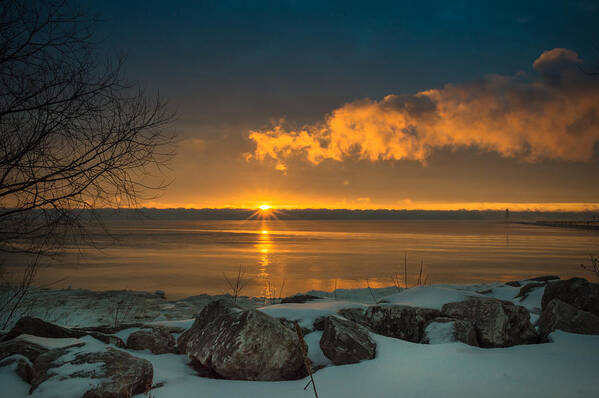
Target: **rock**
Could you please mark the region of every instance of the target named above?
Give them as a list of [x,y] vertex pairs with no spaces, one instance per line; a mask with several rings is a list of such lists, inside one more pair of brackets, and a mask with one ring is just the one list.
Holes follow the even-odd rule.
[[526,308],[519,306],[507,301],[484,297],[471,297],[464,301],[445,304],[441,309],[444,316],[473,322],[476,329],[479,346],[486,348],[497,347],[507,347],[520,344],[530,344],[539,342],[537,333],[530,321],[530,316]]
[[374,359],[376,354],[376,344],[371,338],[367,329],[359,324],[333,316],[328,316],[325,321],[324,330],[323,334],[320,340],[320,346],[325,356],[331,360],[335,365],[339,365],[357,363],[363,360]]
[[17,338],[4,342],[0,343],[0,361],[8,357],[15,355],[20,355],[32,361],[42,354],[48,351],[48,349],[36,344],[23,340]]
[[153,293],[160,298],[165,299],[166,299],[166,296],[164,291],[162,290],[157,290]]
[[553,299],[558,299],[575,307],[578,309],[589,312],[599,317],[599,283],[590,283],[586,280],[582,278],[571,278],[573,279],[550,282],[546,285],[541,304],[544,311],[546,307]]
[[541,282],[546,282],[554,280],[559,280],[560,278],[559,276],[555,275],[549,275],[547,276],[541,276],[533,278],[530,278],[527,280]]
[[97,332],[90,332],[86,335],[88,335],[95,338],[100,341],[106,344],[112,344],[120,348],[124,348],[127,346],[126,345],[120,337],[112,335],[105,334]]
[[504,284],[510,286],[515,287],[520,287],[521,285],[522,284],[518,281],[509,281],[511,282],[507,282]]
[[22,317],[9,332],[4,338],[3,341],[8,341],[22,334],[27,334],[41,337],[56,338],[77,338],[82,337],[85,333],[76,331],[43,321],[42,319],[31,317]]
[[131,328],[141,328],[146,326],[142,323],[129,323],[125,324],[120,324],[117,326],[99,326],[76,328],[71,328],[71,330],[79,332],[84,332],[84,334],[88,334],[92,332],[97,332],[103,334],[111,335],[120,331]]
[[325,322],[327,318],[326,316],[321,316],[317,318],[316,318],[313,323],[313,330],[323,331],[325,327]]
[[479,346],[477,336],[477,332],[473,322],[464,320],[442,317],[434,319],[428,323],[425,329],[425,334],[421,343],[428,344],[437,344],[458,341],[473,346]]
[[322,299],[323,298],[311,295],[296,295],[288,297],[282,299],[280,303],[305,303],[311,301]]
[[521,288],[519,292],[514,298],[520,298],[520,302],[521,302],[526,299],[532,290],[540,287],[544,287],[546,283],[535,282],[531,282],[533,283],[528,283]]
[[185,351],[192,360],[198,362],[202,366],[210,369],[221,378],[240,380],[256,380],[269,381],[299,379],[306,375],[304,360],[297,334],[277,320],[257,310],[250,309],[239,312],[235,311],[222,311],[220,316],[216,316],[206,324],[206,319],[200,319],[205,310],[198,317],[199,323],[204,323],[203,327],[199,327],[188,338]]
[[[152,385],[153,371],[151,363],[147,360],[135,357],[123,351],[108,347],[105,351],[93,352],[78,350],[86,344],[80,344],[76,346],[51,350],[39,356],[33,364],[34,376],[31,382],[33,391],[49,379],[63,380],[74,377],[91,379],[95,381],[83,395],[83,398],[127,398],[149,391]],[[61,367],[59,374],[54,369]]]
[[374,332],[385,336],[397,338],[417,343],[421,341],[424,335],[424,330],[427,323],[433,319],[439,317],[441,313],[437,310],[400,305],[380,306],[370,306],[366,310],[362,309],[348,309],[340,310],[339,314],[352,321],[362,325]]
[[475,292],[478,294],[484,295],[491,294],[493,291],[493,289],[491,288],[483,290],[482,290]]
[[230,302],[221,298],[220,300],[213,301],[207,304],[196,318],[192,327],[180,335],[177,341],[177,352],[181,354],[187,354],[187,342],[193,337],[198,335],[202,331],[205,326],[220,316],[236,313],[241,311],[241,309]]
[[135,350],[142,350],[149,349],[154,354],[162,354],[175,352],[176,342],[174,338],[167,330],[160,328],[154,328],[150,330],[142,330],[131,333],[128,338],[126,344],[127,348]]
[[91,330],[73,329],[67,328],[44,321],[42,319],[31,317],[22,317],[2,340],[7,341],[15,338],[23,334],[27,334],[40,337],[55,338],[79,338],[88,335],[93,337],[107,344],[113,344],[124,349],[125,343],[118,337]]
[[595,335],[599,334],[599,317],[587,311],[580,310],[573,306],[558,299],[552,299],[546,306],[536,324],[539,332],[544,338],[557,329],[567,332],[581,334],[588,334]]

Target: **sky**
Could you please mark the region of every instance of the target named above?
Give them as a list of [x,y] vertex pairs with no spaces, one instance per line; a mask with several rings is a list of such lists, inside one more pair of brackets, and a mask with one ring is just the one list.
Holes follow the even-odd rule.
[[98,34],[108,52],[127,54],[126,75],[152,93],[159,92],[177,111],[177,154],[165,176],[173,181],[160,196],[144,203],[148,207],[256,207],[265,204],[281,208],[505,209],[599,210],[599,78],[583,71],[599,71],[599,4],[591,1],[549,2],[407,1],[403,2],[245,1],[111,1],[97,2],[82,0],[83,7],[99,15]]

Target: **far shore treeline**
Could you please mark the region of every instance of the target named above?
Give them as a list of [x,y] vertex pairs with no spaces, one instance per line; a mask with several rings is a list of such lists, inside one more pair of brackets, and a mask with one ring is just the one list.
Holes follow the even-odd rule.
[[[506,212],[495,210],[403,210],[381,209],[363,210],[341,209],[277,209],[272,218],[283,220],[506,220]],[[72,210],[79,213],[79,216],[91,216],[106,220],[133,220],[137,219],[160,220],[240,220],[260,218],[255,209],[215,208],[193,209],[178,208],[168,209],[145,208],[135,209],[113,209],[105,208],[92,210]],[[513,221],[565,220],[580,221],[599,221],[599,212],[556,212],[518,211],[510,211],[508,220]],[[4,211],[9,209],[0,209],[0,213]]]

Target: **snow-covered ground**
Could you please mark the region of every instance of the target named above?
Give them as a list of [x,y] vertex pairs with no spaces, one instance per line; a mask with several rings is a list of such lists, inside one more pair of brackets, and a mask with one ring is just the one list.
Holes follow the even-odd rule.
[[[418,344],[372,334],[377,346],[376,359],[351,365],[332,366],[319,347],[321,332],[316,331],[305,335],[310,357],[315,364],[326,366],[314,374],[316,386],[320,397],[509,397],[599,397],[597,374],[599,367],[599,336],[576,335],[558,331],[550,335],[552,343],[489,349],[479,348],[443,339],[444,330],[434,331],[438,338],[430,342],[439,344]],[[521,288],[497,283],[473,285],[438,285],[399,290],[395,288],[373,289],[374,297],[368,289],[344,290],[333,293],[313,291],[308,294],[327,298],[302,304],[276,304],[259,308],[271,316],[297,320],[307,328],[319,316],[336,313],[340,308],[372,306],[373,301],[439,309],[444,303],[460,301],[470,296],[486,296],[512,301],[529,309],[534,323],[540,311],[543,288],[534,289],[524,301],[514,298]],[[309,397],[314,395],[310,388],[304,390],[307,380],[276,382],[257,382],[222,380],[202,378],[189,366],[187,356],[172,354],[153,355],[148,351],[125,351],[148,360],[154,365],[154,383],[165,383],[150,392],[153,398],[204,397]],[[151,311],[136,309],[141,321],[187,328],[193,323],[193,316],[182,316],[179,320],[173,319],[170,309],[184,306],[161,299],[153,303]],[[3,397],[27,397],[29,386],[16,375],[12,366],[0,368],[0,382]],[[43,398],[58,397],[63,398],[80,397],[85,386],[84,382],[65,388],[64,384],[56,383],[37,390],[30,396]],[[87,309],[79,315],[75,312],[55,321],[70,326],[97,325],[99,316],[94,316],[94,310]],[[92,348],[102,344],[92,338],[81,338]],[[128,328],[117,333],[123,339],[138,328]],[[86,307],[67,301],[63,304],[73,310]],[[245,299],[244,304],[254,306],[263,300]],[[68,309],[46,309],[53,314],[67,313]],[[44,294],[66,295],[68,291],[49,291]],[[188,310],[193,314],[198,312],[199,304]],[[44,344],[61,344],[61,342],[40,341]]]

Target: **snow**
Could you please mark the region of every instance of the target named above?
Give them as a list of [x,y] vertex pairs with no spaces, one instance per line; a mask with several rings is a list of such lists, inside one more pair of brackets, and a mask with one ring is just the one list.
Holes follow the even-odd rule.
[[308,357],[312,362],[313,368],[324,366],[332,365],[332,363],[324,354],[320,347],[320,340],[322,336],[323,332],[321,331],[315,331],[304,336],[304,340],[308,346]]
[[441,344],[456,341],[454,334],[454,322],[432,322],[426,327],[425,332],[428,339],[429,344]]
[[[453,341],[452,322],[432,324],[425,330],[432,344],[417,344],[370,333],[377,346],[376,359],[351,365],[333,366],[320,349],[319,342],[323,332],[315,331],[304,336],[315,368],[326,366],[313,374],[320,397],[436,397],[461,398],[470,396],[527,398],[534,397],[586,397],[599,396],[599,386],[596,382],[596,373],[599,368],[599,336],[578,335],[557,331],[550,335],[551,343],[491,349],[477,348]],[[200,378],[190,366],[188,356],[172,354],[154,355],[147,351],[124,350],[131,354],[148,360],[154,365],[154,383],[165,383],[150,392],[153,398],[186,398],[191,396],[214,397],[257,397],[261,396],[312,397],[311,387],[304,391],[308,379],[279,382],[255,382]],[[423,286],[400,291],[396,288],[373,289],[377,300],[390,303],[440,309],[445,303],[463,300],[471,296],[493,297],[522,305],[532,312],[533,322],[540,310],[543,288],[534,289],[523,302],[514,298],[521,288],[496,283],[492,284]],[[277,304],[258,308],[266,314],[298,321],[302,326],[310,328],[317,317],[335,314],[341,308],[365,308],[374,304],[370,292],[366,289],[308,293],[326,298],[305,303]],[[31,397],[38,398],[75,398],[97,381],[79,377],[62,382],[55,377],[41,385]],[[30,387],[15,374],[15,364],[0,368],[0,382],[3,397],[26,398]],[[47,347],[67,346],[75,341],[84,342],[85,346],[76,350],[102,350],[107,346],[89,336],[78,339],[47,339],[30,336],[20,337]],[[140,328],[129,328],[116,333],[125,340],[133,331],[155,325],[189,328],[195,319],[189,316],[176,319],[161,313]],[[94,316],[91,312],[86,317],[94,321]],[[73,370],[58,368],[61,372]]]
[[62,348],[82,343],[83,340],[76,338],[52,338],[42,337],[24,334],[19,336],[14,340],[20,340],[35,344],[42,347],[50,350],[51,349]]
[[[433,397],[462,398],[468,396],[501,397],[588,397],[597,396],[599,389],[595,381],[596,371],[599,367],[599,336],[584,336],[557,332],[553,334],[554,344],[528,345],[496,349],[486,349],[468,346],[460,343],[432,345],[416,344],[401,340],[376,335],[372,335],[378,346],[376,359],[351,365],[329,366],[313,374],[321,397]],[[186,357],[171,354],[156,356],[148,354],[139,354],[153,363],[155,371],[155,382],[165,382],[163,387],[152,390],[152,396],[158,398],[179,398],[195,396],[201,391],[202,397],[257,397],[264,396],[309,397],[313,395],[310,389],[303,391],[308,379],[282,382],[256,382],[220,380],[200,378],[186,365]]]
[[322,316],[326,316],[336,314],[338,310],[345,308],[366,308],[366,305],[354,302],[342,301],[336,301],[329,299],[317,300],[301,304],[296,303],[276,304],[257,309],[275,318],[285,318],[292,321],[297,321],[303,327],[312,329],[313,321]]
[[447,303],[463,301],[469,297],[476,296],[484,296],[473,292],[468,292],[450,287],[438,286],[420,286],[404,290],[399,293],[393,294],[384,298],[385,302],[396,304],[427,308],[441,310],[442,306]]
[[[16,361],[9,365],[0,367],[0,383],[2,395],[4,397],[12,397],[16,398],[23,397],[28,397],[30,385],[22,380],[16,373],[17,363]],[[22,357],[15,355],[10,357],[11,358]],[[6,359],[1,362],[7,361]]]

